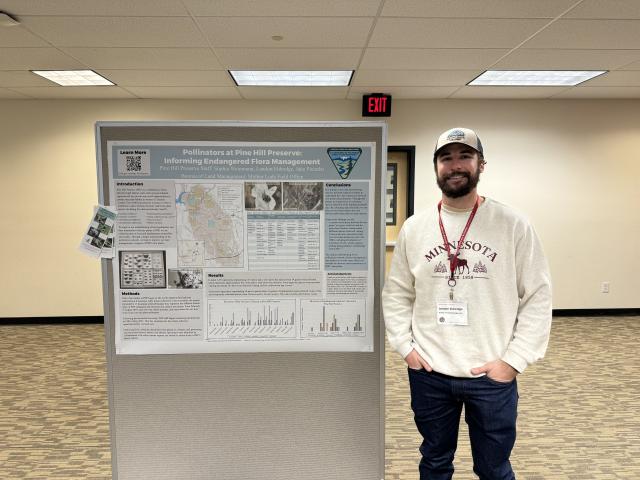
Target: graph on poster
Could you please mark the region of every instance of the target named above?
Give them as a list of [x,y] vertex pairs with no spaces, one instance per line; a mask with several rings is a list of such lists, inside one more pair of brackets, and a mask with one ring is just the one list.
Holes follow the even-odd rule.
[[269,338],[296,338],[295,317],[295,300],[285,299],[266,299],[264,300],[218,300],[210,301],[208,305],[208,318],[207,339],[212,341],[219,340]]
[[302,337],[324,337],[347,336],[365,336],[365,327],[366,301],[362,299],[328,300],[301,300],[300,319]]

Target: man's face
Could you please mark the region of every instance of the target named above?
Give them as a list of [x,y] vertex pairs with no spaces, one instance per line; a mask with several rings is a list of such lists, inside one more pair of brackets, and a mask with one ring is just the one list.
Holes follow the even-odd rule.
[[435,168],[438,186],[447,197],[454,198],[458,198],[466,195],[475,189],[479,181],[480,175],[484,168],[484,164],[480,159],[477,151],[469,146],[457,143],[453,143],[446,146],[441,149],[436,158]]

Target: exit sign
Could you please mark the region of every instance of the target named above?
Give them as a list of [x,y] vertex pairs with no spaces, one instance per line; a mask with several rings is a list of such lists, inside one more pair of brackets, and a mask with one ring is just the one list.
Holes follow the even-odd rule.
[[392,99],[391,95],[387,95],[380,93],[375,93],[368,95],[363,95],[362,110],[362,116],[385,117],[391,117],[391,103]]

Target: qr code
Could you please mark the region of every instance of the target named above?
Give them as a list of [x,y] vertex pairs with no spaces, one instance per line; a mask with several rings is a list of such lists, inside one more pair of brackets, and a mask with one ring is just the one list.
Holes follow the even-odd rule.
[[119,175],[133,177],[148,176],[151,174],[150,161],[150,153],[149,149],[139,148],[122,148],[117,150],[117,170]]
[[129,172],[139,172],[143,169],[142,168],[141,156],[138,156],[134,157],[127,157],[126,160],[126,170]]

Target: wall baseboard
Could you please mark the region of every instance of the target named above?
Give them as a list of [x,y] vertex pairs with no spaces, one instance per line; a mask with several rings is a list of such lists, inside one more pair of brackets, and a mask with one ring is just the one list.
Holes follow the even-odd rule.
[[580,317],[591,316],[636,316],[640,315],[640,308],[610,308],[606,309],[553,309],[553,316],[556,317],[576,316]]
[[[0,325],[27,325],[50,324],[104,324],[104,316],[73,316],[71,317],[22,317],[0,318]],[[640,316],[640,308],[612,308],[608,309],[553,309],[553,317],[583,317],[606,316]]]
[[51,324],[104,324],[104,316],[72,316],[70,317],[22,317],[0,318],[0,325],[28,325]]

